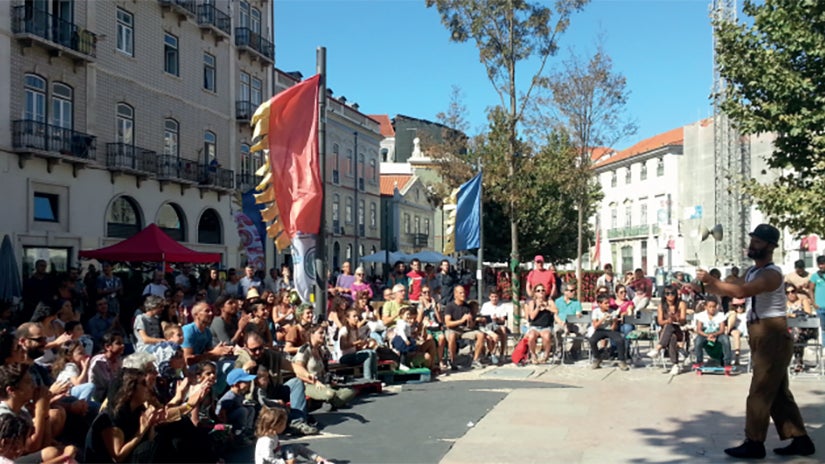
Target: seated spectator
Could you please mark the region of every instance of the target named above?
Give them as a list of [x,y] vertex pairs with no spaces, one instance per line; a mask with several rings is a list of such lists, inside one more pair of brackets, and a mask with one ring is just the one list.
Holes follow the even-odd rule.
[[715,296],[708,296],[705,301],[704,307],[704,311],[697,313],[695,317],[696,327],[695,351],[696,363],[692,366],[694,370],[703,366],[704,350],[707,346],[718,343],[722,346],[723,354],[723,363],[726,373],[730,373],[731,369],[731,349],[730,342],[726,329],[727,319],[725,315],[718,310],[719,302]]
[[[555,300],[555,304],[558,312],[555,316],[555,335],[558,348],[560,352],[564,350],[563,341],[563,337],[570,333],[578,334],[582,332],[582,328],[576,324],[567,322],[568,317],[573,316],[582,316],[582,303],[575,298],[577,287],[575,283],[569,282],[563,285],[563,295]],[[581,350],[581,340],[574,339],[570,352],[572,358],[576,359],[580,356]],[[604,266],[607,271],[609,264]]]
[[177,324],[170,324],[165,327],[164,332],[164,339],[182,346],[184,340],[182,328]]
[[733,298],[730,303],[730,309],[727,316],[727,327],[729,335],[731,339],[731,343],[733,358],[733,365],[739,365],[740,361],[741,338],[748,335],[745,305],[745,300],[740,298]]
[[[788,283],[785,287],[786,298],[787,318],[800,318],[815,317],[815,314],[811,306],[810,301],[806,296],[800,296],[800,293],[795,285]],[[794,361],[794,371],[798,373],[804,371],[804,362],[803,358],[805,349],[804,346],[808,340],[817,339],[818,335],[817,329],[813,328],[804,329],[796,327],[791,328],[791,334],[794,341],[793,355]]]
[[56,351],[67,341],[71,340],[71,336],[64,333],[63,326],[53,323],[57,318],[57,314],[61,306],[60,302],[56,302],[53,306],[43,303],[38,304],[32,317],[32,323],[37,325],[39,333],[38,339],[41,335],[43,339],[42,352],[40,356],[36,358],[36,362],[40,365],[49,367],[56,357]]
[[309,343],[302,346],[293,358],[292,367],[297,377],[304,382],[306,395],[313,399],[329,403],[331,410],[335,410],[348,404],[355,396],[355,391],[348,388],[338,388],[323,380],[326,378],[326,370],[324,364],[324,356],[322,352],[325,346],[325,328],[321,325],[313,325],[309,331]]
[[365,273],[364,268],[359,266],[355,271],[354,275],[354,279],[352,283],[349,288],[351,297],[354,301],[358,296],[359,292],[363,291],[367,292],[370,300],[373,298],[373,291],[371,285],[364,280]]
[[640,268],[634,270],[633,280],[625,286],[632,288],[634,292],[633,303],[637,310],[645,310],[649,304],[653,291],[652,282],[644,275],[644,271]]
[[659,342],[647,355],[651,357],[657,357],[660,350],[667,346],[670,359],[672,363],[671,375],[676,375],[680,373],[678,343],[685,340],[685,336],[683,331],[681,325],[686,323],[687,315],[687,304],[683,301],[677,299],[677,292],[674,287],[669,286],[664,288],[664,299],[659,305],[657,309],[657,323],[661,328]]
[[207,303],[199,303],[192,308],[192,314],[195,322],[187,324],[182,328],[184,339],[182,346],[187,365],[193,365],[203,360],[215,360],[232,353],[232,346],[223,342],[213,346],[213,338],[209,328],[213,318],[212,308]]
[[216,413],[221,422],[231,424],[236,436],[243,445],[251,444],[254,431],[255,415],[255,407],[244,404],[244,396],[250,392],[251,384],[256,378],[256,374],[249,374],[239,368],[234,368],[227,374],[227,382],[229,389],[218,401]]
[[625,347],[625,339],[618,330],[620,322],[620,320],[615,311],[610,311],[610,298],[606,295],[600,295],[597,300],[597,307],[592,311],[591,315],[592,321],[588,333],[590,340],[590,347],[593,354],[593,361],[590,368],[597,369],[601,366],[602,358],[599,354],[598,343],[602,340],[607,338],[616,346],[619,360],[619,368],[624,371],[630,370],[626,362],[627,351]]
[[[529,324],[527,330],[528,345],[530,353],[530,358],[532,363],[544,363],[551,359],[553,324],[558,311],[553,301],[546,299],[547,291],[543,284],[538,284],[533,289],[533,298],[525,307]],[[540,336],[542,341],[543,354],[540,358],[537,353],[537,340]]]
[[[489,293],[489,300],[483,304],[480,311],[480,315],[484,320],[484,325],[480,325],[481,329],[485,334],[489,342],[488,351],[491,355],[491,362],[497,365],[501,365],[505,355],[507,342],[507,311],[501,303],[498,291],[493,287]],[[499,345],[499,355],[494,354],[496,346]]]
[[164,299],[167,291],[169,290],[164,279],[164,272],[161,270],[157,270],[153,272],[153,280],[148,284],[144,288],[142,295],[144,296],[153,295],[158,297]]
[[[54,459],[60,457],[73,458],[77,450],[72,446],[60,447],[54,442],[55,422],[58,418],[51,414],[50,403],[54,394],[47,388],[36,388],[29,372],[30,365],[21,363],[0,365],[0,417],[8,416],[21,419],[26,423],[25,440],[22,447],[12,450],[7,454],[16,454],[17,462],[66,462]],[[33,412],[25,408],[30,404]],[[65,414],[61,419],[65,422]]]
[[264,407],[261,411],[256,423],[255,434],[257,438],[254,459],[254,464],[271,464],[282,463],[294,464],[294,456],[299,455],[313,462],[323,464],[329,463],[323,457],[313,452],[301,444],[291,444],[281,448],[278,435],[284,433],[287,425],[287,413],[281,408],[268,408]]
[[76,341],[82,344],[87,356],[90,356],[94,354],[94,342],[91,337],[85,334],[82,324],[78,321],[70,321],[65,326],[65,333],[71,336],[71,341]]
[[615,289],[616,296],[615,297],[615,303],[618,309],[618,314],[621,320],[620,330],[622,335],[626,336],[635,329],[635,326],[624,322],[627,316],[633,317],[635,314],[635,306],[632,299],[628,298],[627,289],[624,285],[618,284]]
[[312,324],[313,312],[313,307],[309,304],[303,304],[295,311],[299,322],[291,326],[285,337],[285,345],[283,350],[287,355],[292,356],[298,352],[299,348],[309,342],[308,329]]
[[425,284],[421,289],[416,321],[418,325],[424,329],[422,335],[425,340],[433,340],[436,347],[435,352],[434,365],[442,369],[446,368],[442,361],[442,356],[447,347],[447,339],[444,329],[442,310],[441,306],[435,299],[431,287]]
[[133,331],[136,343],[135,351],[147,351],[149,346],[164,341],[163,333],[159,317],[164,307],[164,300],[154,295],[150,295],[146,297],[143,306],[143,312],[135,317],[133,325]]
[[214,307],[219,312],[217,317],[213,318],[210,325],[211,337],[211,343],[213,347],[223,343],[227,345],[232,345],[240,342],[243,338],[244,331],[250,320],[250,315],[244,312],[238,318],[239,305],[239,301],[234,298],[222,296],[215,303]]
[[268,389],[272,391],[272,398],[290,403],[290,426],[293,431],[299,434],[306,435],[317,434],[317,429],[309,425],[309,418],[307,411],[305,385],[297,375],[284,383],[282,375],[285,372],[292,372],[294,366],[279,349],[266,347],[260,335],[254,332],[250,332],[246,335],[244,347],[236,351],[237,357],[234,364],[234,368],[241,368],[248,374],[257,374],[261,367],[265,367],[269,375],[269,384]]
[[148,352],[154,356],[154,367],[158,374],[155,384],[154,391],[159,402],[164,405],[170,406],[178,406],[182,404],[185,399],[184,395],[188,386],[188,379],[183,374],[185,367],[182,350],[178,344],[169,341],[165,341],[150,346]]
[[358,326],[359,314],[358,310],[353,307],[346,311],[345,324],[339,331],[338,336],[338,341],[339,353],[338,362],[345,365],[363,365],[363,375],[365,379],[374,380],[377,372],[377,354],[375,350],[378,347],[376,341],[371,339],[367,336],[362,337]]
[[55,382],[60,383],[69,382],[71,385],[69,394],[73,397],[90,402],[90,407],[95,415],[100,404],[93,404],[93,395],[96,387],[89,380],[89,372],[90,358],[87,356],[83,345],[76,341],[69,341],[64,344],[52,366],[52,374],[55,378]]
[[275,334],[278,342],[283,343],[287,332],[291,326],[295,323],[295,310],[291,302],[290,292],[287,290],[281,290],[276,297],[276,303],[272,311],[271,318],[275,328]]
[[[9,414],[0,414],[0,464],[14,464],[15,460],[22,458],[16,462],[27,462],[30,460],[35,460],[39,462],[51,462],[51,460],[44,459],[41,451],[25,457],[28,439],[34,430],[32,424],[25,418],[19,415]],[[58,456],[60,462],[71,461],[73,456]]]
[[268,346],[272,346],[275,340],[273,333],[274,326],[271,319],[271,312],[263,302],[261,302],[250,305],[250,321],[245,330],[246,332],[253,331],[260,334]]
[[447,305],[444,312],[446,332],[450,359],[449,360],[451,370],[457,370],[456,358],[458,347],[458,339],[475,340],[475,349],[472,364],[472,368],[479,368],[484,367],[478,362],[485,345],[485,337],[484,333],[477,329],[474,317],[471,309],[466,300],[466,290],[460,285],[456,285],[453,290],[454,300]]
[[101,402],[108,397],[109,387],[119,375],[121,367],[121,359],[125,347],[122,333],[110,331],[105,334],[102,339],[102,351],[98,354],[92,357],[89,363],[89,380],[95,387],[93,398],[96,402]]
[[[381,315],[381,320],[384,326],[388,330],[394,328],[396,322],[399,316],[401,307],[405,305],[404,304],[406,293],[406,287],[402,284],[395,284],[392,288],[392,295],[391,299],[385,302],[382,308]],[[389,337],[389,333],[385,334]]]

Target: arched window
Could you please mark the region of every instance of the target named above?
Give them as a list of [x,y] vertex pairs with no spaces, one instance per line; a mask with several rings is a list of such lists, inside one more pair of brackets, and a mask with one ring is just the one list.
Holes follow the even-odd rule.
[[45,122],[46,114],[46,81],[39,76],[32,74],[26,74],[25,79],[25,108],[24,119],[41,123]]
[[180,206],[174,203],[166,203],[159,209],[155,223],[160,228],[176,241],[183,242],[187,241],[186,226],[185,216]]
[[143,228],[142,215],[138,203],[132,198],[128,196],[120,196],[113,201],[110,205],[106,215],[106,226],[107,224],[106,236],[113,238],[128,238],[133,236]]
[[246,178],[251,178],[251,170],[250,149],[250,145],[243,143],[245,144],[241,144],[240,151],[240,170],[242,175]]
[[52,87],[51,124],[58,127],[66,129],[73,129],[73,91],[71,87],[63,83],[55,82]]
[[337,269],[339,268],[340,258],[340,253],[341,251],[339,242],[335,241],[333,247],[333,269]]
[[179,156],[179,125],[177,121],[173,119],[165,119],[164,124],[164,143],[163,154],[166,155],[177,157]]
[[222,230],[222,226],[220,218],[218,214],[215,210],[210,208],[204,211],[199,220],[198,225],[198,243],[215,244],[223,244]]
[[353,257],[353,246],[352,244],[348,244],[346,248],[346,254],[345,258],[346,260],[351,262]]
[[134,135],[134,111],[132,106],[122,102],[117,104],[116,113],[116,142],[128,145],[134,144],[133,133]]

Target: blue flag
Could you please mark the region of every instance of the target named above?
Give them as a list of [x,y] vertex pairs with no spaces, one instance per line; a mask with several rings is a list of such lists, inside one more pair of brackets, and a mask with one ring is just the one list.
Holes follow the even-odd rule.
[[457,197],[457,201],[455,225],[455,251],[460,251],[478,248],[481,246],[481,240],[480,205],[482,182],[482,174],[480,171],[476,176],[460,186]]

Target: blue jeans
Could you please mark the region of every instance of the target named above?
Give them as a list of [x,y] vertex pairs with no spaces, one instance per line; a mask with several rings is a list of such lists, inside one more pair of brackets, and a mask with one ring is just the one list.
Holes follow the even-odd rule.
[[374,380],[377,370],[377,354],[375,350],[361,350],[354,353],[347,354],[342,356],[339,361],[341,364],[352,365],[363,364],[364,377],[365,379]]
[[301,420],[306,421],[307,417],[307,409],[305,389],[305,385],[298,377],[294,377],[283,384],[289,388],[290,413],[289,417],[290,421]]
[[[731,349],[730,340],[727,335],[718,335],[715,343],[719,343],[722,347],[723,351],[723,365],[727,366],[731,365]],[[704,359],[704,349],[708,341],[706,337],[697,334],[695,342],[695,351],[696,361],[698,364],[702,364]]]
[[821,334],[825,332],[825,308],[820,308],[816,310],[817,315],[819,319],[820,323]]

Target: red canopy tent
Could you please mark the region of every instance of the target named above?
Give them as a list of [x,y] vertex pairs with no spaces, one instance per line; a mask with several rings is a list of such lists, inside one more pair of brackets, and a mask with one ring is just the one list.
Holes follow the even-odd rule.
[[152,223],[135,235],[114,245],[94,250],[80,251],[79,256],[82,258],[102,260],[117,261],[174,262],[181,263],[219,263],[221,259],[221,253],[208,253],[194,251],[180,244],[170,237],[156,225]]

